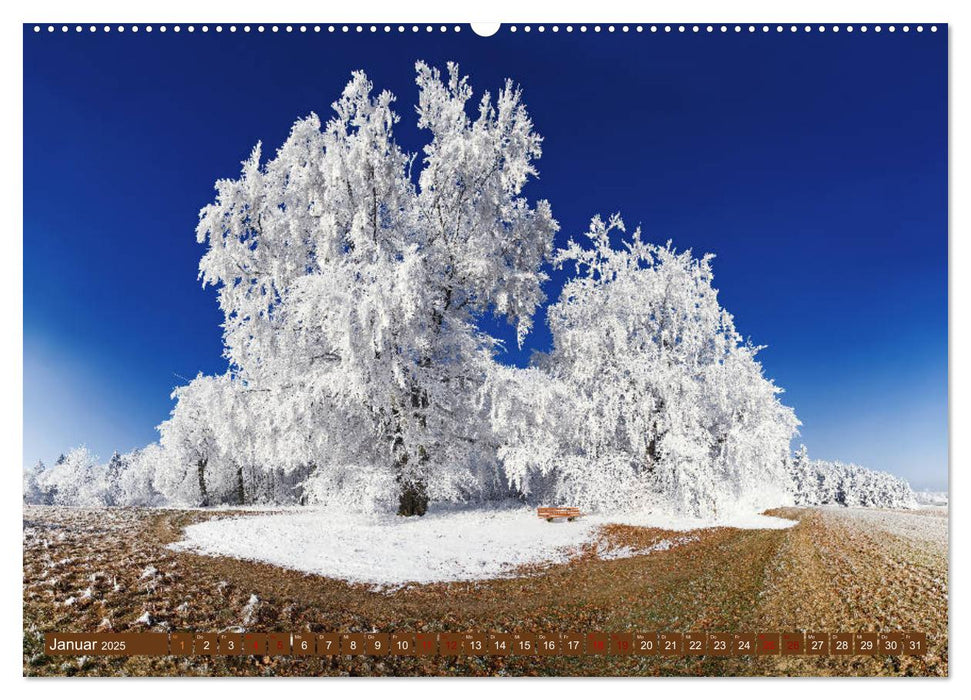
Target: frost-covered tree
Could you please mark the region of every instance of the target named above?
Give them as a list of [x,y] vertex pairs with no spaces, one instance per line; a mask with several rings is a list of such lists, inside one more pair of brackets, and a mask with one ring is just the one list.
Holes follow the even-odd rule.
[[122,468],[117,480],[115,500],[115,505],[147,507],[157,506],[165,503],[164,497],[155,486],[156,474],[162,470],[166,456],[160,445],[153,443],[143,448],[121,456]]
[[46,468],[43,461],[39,460],[35,465],[24,469],[23,476],[23,501],[25,504],[48,505],[51,503],[51,496],[47,489],[42,486],[43,479]]
[[206,506],[223,504],[244,505],[255,503],[297,503],[305,500],[303,485],[314,470],[310,465],[300,466],[281,451],[298,442],[301,435],[293,433],[294,425],[267,397],[266,393],[254,389],[227,373],[215,377],[200,375],[172,394],[177,402],[170,419],[159,426],[161,437],[158,449],[148,448],[138,463],[138,472],[151,471],[151,486],[172,504]]
[[106,504],[110,506],[120,505],[120,487],[119,482],[122,472],[128,468],[127,457],[115,451],[105,466],[105,471],[104,476],[105,480],[104,489]]
[[155,477],[156,486],[170,502],[203,506],[211,506],[212,474],[221,455],[217,446],[216,432],[219,428],[219,412],[222,394],[228,381],[227,376],[209,377],[200,374],[186,386],[176,389],[171,396],[177,401],[171,418],[159,426],[160,444],[166,455]]
[[[531,376],[517,378],[520,396],[511,400],[505,387],[497,391],[499,408],[517,399],[527,404],[517,410],[493,410],[494,423],[501,440],[500,454],[510,481],[524,490],[539,477],[551,490],[546,497],[591,508],[628,508],[660,506],[698,515],[722,514],[731,509],[759,509],[786,502],[788,482],[785,467],[789,443],[798,424],[792,411],[778,402],[779,389],[765,378],[755,356],[758,349],[743,341],[712,287],[711,256],[701,258],[643,241],[639,230],[626,237],[619,216],[605,222],[598,217],[592,221],[585,246],[573,241],[556,255],[556,265],[573,265],[576,273],[566,284],[557,303],[547,310],[554,346]],[[612,245],[611,235],[623,239]]]
[[793,498],[795,505],[803,505],[822,499],[830,502],[833,496],[826,482],[825,474],[815,467],[808,455],[808,451],[805,445],[801,445],[799,449],[793,454],[789,462],[789,468]]
[[97,459],[84,445],[70,451],[51,468],[45,471],[39,478],[41,489],[49,494],[50,502],[55,505],[61,505],[91,507],[107,506],[107,470],[105,465],[99,464]]
[[[263,467],[285,470],[312,467],[315,475],[307,491],[322,499],[345,498],[396,507],[400,515],[424,514],[429,497],[461,497],[478,489],[477,466],[488,444],[487,423],[474,399],[488,372],[495,341],[476,327],[477,318],[492,313],[513,323],[521,340],[530,329],[546,277],[541,267],[550,252],[557,225],[545,200],[532,205],[521,195],[542,150],[517,88],[507,81],[494,100],[486,92],[470,114],[471,87],[453,63],[445,74],[418,62],[418,125],[429,135],[415,180],[416,157],[404,152],[394,140],[393,95],[374,92],[364,73],[355,73],[334,107],[335,116],[323,125],[315,114],[296,122],[285,144],[265,163],[258,144],[236,180],[218,180],[216,201],[202,210],[196,236],[208,246],[200,266],[203,283],[216,285],[224,320],[225,352],[241,395],[258,395],[245,419],[253,424],[248,460]],[[212,453],[211,439],[187,426],[180,432],[187,440],[204,439],[198,455]]]

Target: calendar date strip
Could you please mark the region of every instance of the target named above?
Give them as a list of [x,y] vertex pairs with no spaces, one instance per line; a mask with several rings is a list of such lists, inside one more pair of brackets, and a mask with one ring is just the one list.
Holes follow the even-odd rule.
[[692,656],[726,657],[786,655],[815,656],[888,655],[924,655],[927,645],[926,634],[918,632],[798,633],[631,632],[617,633],[346,633],[157,633],[53,633],[45,635],[45,653],[54,656],[108,655],[125,656],[294,656],[298,657],[369,656]]

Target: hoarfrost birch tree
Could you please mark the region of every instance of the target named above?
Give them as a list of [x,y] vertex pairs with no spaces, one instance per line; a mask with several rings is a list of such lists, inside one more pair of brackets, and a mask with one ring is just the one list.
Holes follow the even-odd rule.
[[166,453],[165,468],[157,473],[156,477],[159,488],[171,502],[205,507],[212,504],[211,494],[213,487],[211,474],[216,471],[214,466],[221,457],[217,441],[217,433],[221,426],[218,415],[222,401],[221,394],[230,380],[227,376],[209,377],[200,374],[188,384],[175,390],[172,396],[177,402],[170,419],[160,425],[160,444]]
[[260,393],[259,407],[274,427],[258,434],[255,456],[312,466],[331,494],[345,486],[385,504],[395,502],[400,515],[424,514],[431,489],[453,497],[478,486],[471,466],[487,425],[473,399],[489,368],[495,341],[475,326],[476,317],[492,312],[515,325],[520,342],[530,328],[533,312],[543,300],[541,267],[550,252],[557,225],[545,200],[531,206],[521,193],[542,151],[518,89],[507,81],[494,100],[484,93],[475,116],[468,114],[472,89],[453,63],[445,74],[418,62],[418,125],[430,133],[416,185],[411,172],[416,160],[394,142],[393,96],[386,91],[375,95],[364,73],[354,73],[325,125],[313,114],[296,122],[285,144],[264,164],[258,144],[236,180],[218,180],[216,201],[202,210],[196,236],[209,247],[199,267],[203,283],[218,285],[232,379],[245,392]]
[[[555,256],[556,265],[573,264],[576,272],[548,313],[554,348],[539,364],[547,376],[532,377],[532,412],[551,418],[516,432],[517,411],[492,410],[506,471],[513,483],[521,488],[538,474],[548,482],[551,497],[593,508],[629,508],[666,504],[676,510],[697,515],[724,514],[727,509],[759,509],[786,501],[788,482],[785,467],[790,440],[798,424],[792,411],[778,403],[779,389],[763,376],[754,347],[743,342],[712,286],[711,255],[700,259],[643,241],[639,229],[615,247],[609,238],[625,233],[622,220],[615,216],[608,223],[594,217],[584,247],[573,241]],[[510,401],[499,390],[498,407]]]

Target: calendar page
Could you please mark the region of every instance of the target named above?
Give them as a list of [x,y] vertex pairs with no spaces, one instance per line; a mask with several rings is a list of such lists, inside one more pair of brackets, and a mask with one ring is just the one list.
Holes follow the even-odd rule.
[[23,676],[948,676],[948,25],[943,23],[613,23],[609,24],[29,23],[23,25]]

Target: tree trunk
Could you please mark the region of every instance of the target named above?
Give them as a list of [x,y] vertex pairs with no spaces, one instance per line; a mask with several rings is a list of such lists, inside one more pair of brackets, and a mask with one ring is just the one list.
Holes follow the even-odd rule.
[[209,507],[209,498],[205,481],[205,469],[207,465],[207,459],[200,459],[197,463],[197,474],[200,493],[200,507]]
[[[418,468],[414,470],[409,463],[409,456],[404,443],[399,415],[395,410],[394,425],[394,436],[392,440],[392,453],[394,473],[400,489],[398,511],[398,516],[422,516],[427,512],[428,498],[424,474],[425,467],[428,461],[428,455],[423,445],[418,448]],[[417,420],[423,428],[425,424],[423,409],[428,405],[427,396],[416,386],[412,390],[411,401]]]
[[243,470],[241,466],[237,466],[237,500],[240,505],[245,505],[245,490],[244,485]]
[[427,512],[428,500],[427,490],[423,481],[415,480],[403,485],[402,491],[399,497],[399,505],[397,513],[400,516],[422,516]]
[[[422,516],[427,512],[428,500],[427,490],[424,480],[418,476],[411,473],[408,467],[408,455],[404,448],[404,442],[400,432],[395,433],[392,450],[396,480],[400,487],[397,515],[402,516]],[[427,461],[427,457],[422,447],[420,453],[424,459],[421,461]]]

